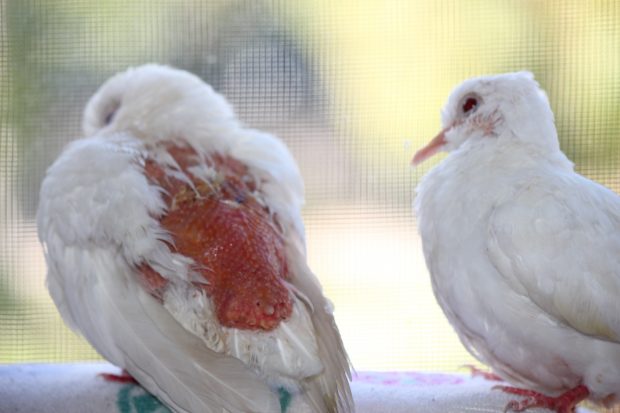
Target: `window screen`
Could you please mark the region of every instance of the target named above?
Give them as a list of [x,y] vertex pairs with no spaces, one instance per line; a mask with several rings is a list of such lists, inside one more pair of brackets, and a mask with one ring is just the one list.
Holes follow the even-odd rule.
[[473,361],[460,344],[434,300],[411,207],[416,183],[441,157],[412,170],[409,163],[414,151],[439,131],[439,111],[452,87],[474,75],[529,69],[548,92],[555,114],[562,147],[580,172],[620,192],[620,4],[613,2],[552,1],[366,0],[234,1],[112,0],[7,0],[0,2],[0,363],[98,359],[88,344],[65,328],[43,284],[46,270],[34,223],[40,183],[45,171],[67,142],[81,136],[80,119],[85,102],[105,79],[127,67],[148,62],[166,63],[195,73],[228,97],[245,124],[275,133],[287,143],[297,159],[305,179],[307,202],[304,210],[310,263],[335,305],[337,320],[353,363],[358,370],[420,370],[451,371]]

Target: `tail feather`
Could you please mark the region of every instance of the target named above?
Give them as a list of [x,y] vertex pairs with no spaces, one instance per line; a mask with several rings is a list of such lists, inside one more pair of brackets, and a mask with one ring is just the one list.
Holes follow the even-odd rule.
[[303,384],[307,401],[312,407],[315,412],[337,413],[354,412],[354,405],[349,383],[351,379],[350,363],[332,313],[331,306],[327,299],[323,295],[321,287],[316,277],[307,266],[302,240],[298,240],[297,244],[293,243],[289,245],[289,256],[294,258],[288,261],[295,264],[292,273],[296,275],[290,282],[312,303],[313,309],[312,318],[318,344],[320,358],[324,365],[324,371],[305,380]]
[[[270,412],[279,411],[279,399],[256,375],[238,360],[209,350],[200,339],[184,329],[162,305],[144,291],[133,281],[123,282],[122,277],[111,277],[109,272],[107,277],[101,277],[100,285],[102,304],[108,310],[100,312],[109,316],[106,322],[120,332],[115,339],[117,346],[124,355],[124,367],[149,391],[156,395],[177,412],[206,412],[221,413],[223,408],[232,411]],[[130,279],[132,274],[127,274]]]

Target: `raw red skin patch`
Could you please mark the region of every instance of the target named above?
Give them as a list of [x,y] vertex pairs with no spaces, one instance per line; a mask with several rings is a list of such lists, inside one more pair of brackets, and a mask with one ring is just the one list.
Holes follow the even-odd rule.
[[[272,214],[258,202],[253,194],[256,184],[243,164],[229,157],[215,156],[208,160],[206,164],[218,170],[216,176],[207,183],[192,176],[188,171],[189,167],[198,164],[196,152],[189,148],[168,147],[169,152],[193,183],[194,189],[187,183],[167,175],[162,167],[151,159],[147,159],[144,171],[151,183],[160,186],[165,190],[164,199],[168,207],[167,214],[160,219],[161,226],[172,235],[175,244],[169,246],[172,250],[195,260],[198,272],[207,282],[194,284],[203,289],[213,302],[216,316],[222,325],[241,329],[262,330],[271,330],[277,327],[280,321],[289,317],[292,310],[292,303],[288,289],[282,281],[288,277],[283,238]],[[148,292],[160,300],[168,284],[167,280],[145,263],[140,268],[141,282]]]

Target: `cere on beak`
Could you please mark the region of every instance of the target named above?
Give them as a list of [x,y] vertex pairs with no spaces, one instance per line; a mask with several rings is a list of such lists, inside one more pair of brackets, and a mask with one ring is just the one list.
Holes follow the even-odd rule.
[[452,126],[451,126],[444,129],[424,147],[417,152],[414,156],[411,162],[412,166],[415,167],[434,155],[441,150],[446,143],[445,134]]

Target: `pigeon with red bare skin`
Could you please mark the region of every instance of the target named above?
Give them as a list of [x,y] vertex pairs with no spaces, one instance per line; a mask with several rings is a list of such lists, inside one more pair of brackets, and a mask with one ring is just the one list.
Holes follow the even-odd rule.
[[412,158],[415,166],[439,151],[450,152],[447,158],[429,172],[418,186],[415,207],[426,260],[437,301],[468,350],[503,379],[520,388],[501,386],[497,388],[520,398],[508,404],[507,410],[520,411],[535,407],[544,407],[560,413],[573,412],[578,403],[586,399],[609,406],[617,403],[620,392],[620,248],[620,197],[610,190],[574,172],[573,165],[560,150],[552,112],[547,98],[529,71],[469,79],[453,90],[442,113],[443,130]]
[[303,183],[298,169],[286,146],[272,135],[247,128],[238,121],[226,100],[193,74],[167,67],[146,65],[118,74],[104,84],[86,106],[83,125],[86,137],[71,143],[49,169],[42,185],[38,219],[39,236],[45,247],[50,293],[66,323],[84,336],[102,356],[123,369],[175,412],[352,412],[349,363],[327,299],[323,296],[319,282],[307,266],[301,208],[303,201]]

